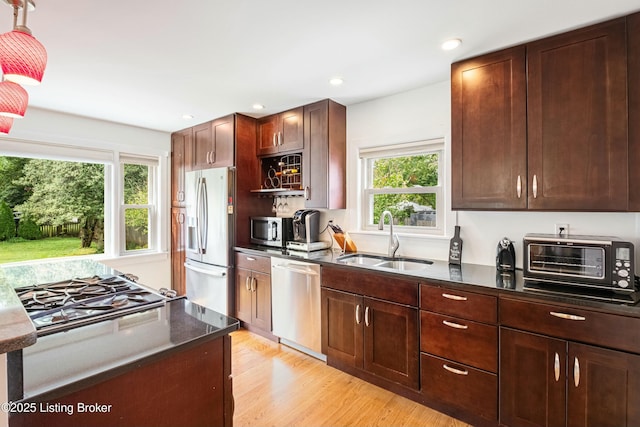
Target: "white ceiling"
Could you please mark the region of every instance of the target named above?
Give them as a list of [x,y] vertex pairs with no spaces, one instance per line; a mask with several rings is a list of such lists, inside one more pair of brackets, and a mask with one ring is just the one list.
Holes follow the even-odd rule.
[[[446,80],[453,61],[639,10],[638,0],[389,0],[188,0],[133,0],[36,0],[37,8],[28,15],[28,26],[48,50],[48,65],[41,85],[27,88],[32,106],[164,131],[175,131],[236,111],[256,116],[273,113],[328,97],[348,105]],[[0,3],[0,32],[10,31],[12,23],[12,9]],[[452,37],[463,38],[463,45],[455,51],[445,52],[440,49],[441,42]],[[339,87],[329,86],[328,79],[339,75],[346,81]],[[252,110],[253,103],[263,103],[267,108],[259,113]],[[181,118],[186,112],[195,116],[190,122]]]

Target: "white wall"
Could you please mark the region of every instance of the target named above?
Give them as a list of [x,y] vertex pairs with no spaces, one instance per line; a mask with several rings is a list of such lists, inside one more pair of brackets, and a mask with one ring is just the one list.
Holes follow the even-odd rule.
[[25,141],[43,143],[42,154],[46,155],[47,145],[52,145],[70,147],[74,149],[87,148],[146,155],[161,156],[161,169],[165,165],[161,182],[160,220],[162,231],[160,253],[151,255],[126,257],[99,257],[99,260],[121,271],[137,275],[142,283],[157,288],[171,286],[170,259],[168,254],[170,227],[169,209],[170,185],[169,163],[171,146],[169,133],[146,129],[30,107],[23,119],[16,119],[9,135],[0,137],[0,155],[19,155]]
[[[359,177],[357,152],[359,147],[406,142],[444,137],[446,150],[450,150],[450,81],[444,82],[367,102],[349,106],[347,110],[347,182],[348,190],[347,209],[343,211],[328,211],[323,213],[326,219],[333,219],[350,233],[359,250],[382,253],[386,252],[388,233],[358,231],[359,227],[358,198],[357,190]],[[569,223],[571,234],[611,235],[630,240],[637,246],[639,242],[639,215],[632,213],[519,212],[477,212],[467,211],[451,212],[450,207],[450,191],[447,192],[446,236],[438,238],[422,236],[400,235],[400,245],[399,254],[446,260],[448,256],[448,243],[456,223],[461,226],[461,237],[463,241],[463,262],[490,265],[495,265],[495,253],[497,242],[505,236],[515,242],[518,265],[522,263],[522,238],[528,232],[553,233],[555,223]],[[450,158],[447,158],[447,184],[450,184]]]

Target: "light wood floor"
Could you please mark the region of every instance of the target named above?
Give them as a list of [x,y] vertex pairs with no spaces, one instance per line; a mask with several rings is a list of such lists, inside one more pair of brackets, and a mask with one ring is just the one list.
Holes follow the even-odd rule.
[[407,399],[339,371],[314,358],[241,329],[232,334],[232,358],[233,390],[235,402],[234,427],[266,426],[386,426],[468,427],[466,424]]

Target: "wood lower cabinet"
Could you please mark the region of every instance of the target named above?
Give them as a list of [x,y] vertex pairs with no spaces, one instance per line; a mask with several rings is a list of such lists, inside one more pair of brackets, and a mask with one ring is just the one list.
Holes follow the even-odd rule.
[[186,274],[184,264],[186,259],[185,244],[185,229],[184,227],[186,215],[186,208],[173,207],[171,210],[171,277],[172,289],[176,291],[178,295],[186,295]]
[[438,402],[461,411],[458,418],[473,417],[468,421],[492,425],[498,422],[498,347],[497,298],[493,296],[445,288],[433,285],[420,284],[420,324],[421,374],[421,391],[427,404]]
[[353,294],[323,288],[322,292],[323,318],[323,351],[326,352],[329,363],[338,361],[366,371],[385,379],[415,389],[419,389],[418,332],[417,309]]
[[501,327],[501,415],[501,423],[508,426],[576,426],[622,427],[640,425],[640,408],[637,404],[640,400],[640,356],[624,352],[597,347]]
[[640,422],[640,319],[592,311],[577,307],[555,305],[500,297],[500,422],[507,426],[623,426],[638,426]]
[[251,327],[270,332],[272,327],[271,304],[271,291],[270,258],[266,257],[236,253],[236,282],[235,286],[236,300],[236,317]]
[[322,273],[322,348],[329,364],[336,367],[365,372],[381,379],[417,390],[419,386],[419,326],[417,304],[417,283],[399,278],[392,287],[388,285],[389,276],[372,272],[323,266]]

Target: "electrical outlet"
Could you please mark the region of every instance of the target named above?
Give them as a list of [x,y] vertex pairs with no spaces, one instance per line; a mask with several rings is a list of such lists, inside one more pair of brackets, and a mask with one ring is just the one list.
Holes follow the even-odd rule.
[[567,236],[569,233],[569,224],[567,223],[556,223],[555,226],[555,234],[558,235]]

